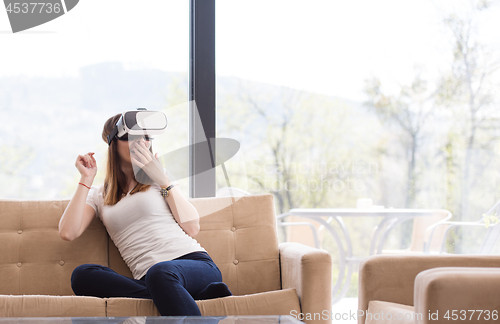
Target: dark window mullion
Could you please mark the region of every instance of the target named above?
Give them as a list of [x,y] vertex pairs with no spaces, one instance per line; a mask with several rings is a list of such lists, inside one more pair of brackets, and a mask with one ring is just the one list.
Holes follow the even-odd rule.
[[[213,158],[215,154],[215,142],[210,146],[197,144],[209,139],[215,139],[216,131],[216,113],[215,109],[216,97],[215,52],[215,0],[190,0],[190,37],[189,100],[197,104],[190,106],[189,118],[190,122],[189,139],[190,144],[189,163],[190,185],[190,197],[214,197],[216,188],[215,175],[215,168],[213,167],[208,171],[200,173],[201,169],[206,171],[208,162],[213,166]],[[196,114],[195,107],[198,111]],[[199,121],[197,117],[199,113]]]

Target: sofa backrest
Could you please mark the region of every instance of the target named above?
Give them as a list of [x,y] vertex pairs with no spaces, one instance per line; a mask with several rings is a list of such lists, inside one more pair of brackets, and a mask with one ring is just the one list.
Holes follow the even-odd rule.
[[27,295],[33,294],[56,295],[73,295],[70,283],[71,274],[74,268],[83,263],[94,263],[108,265],[108,247],[106,230],[100,221],[96,218],[82,236],[70,243],[59,238],[58,223],[68,202],[64,200],[52,201],[16,201],[0,200],[0,294]]
[[[131,277],[130,271],[124,262],[100,221],[95,219],[81,237],[71,242],[64,241],[59,237],[58,222],[69,201],[65,200],[53,201],[24,201],[0,200],[0,294],[15,294],[73,295],[69,280],[73,269],[82,263],[95,263],[108,266],[119,273]],[[224,281],[235,296],[281,289],[276,221],[272,194],[263,194],[240,197],[195,198],[189,200],[197,209],[200,215],[200,232],[195,238],[208,252],[221,271]]]

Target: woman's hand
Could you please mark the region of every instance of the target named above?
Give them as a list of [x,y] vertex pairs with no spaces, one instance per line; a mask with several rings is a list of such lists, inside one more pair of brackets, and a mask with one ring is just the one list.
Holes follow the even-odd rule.
[[92,183],[96,175],[97,171],[97,164],[95,158],[92,156],[96,153],[88,153],[84,155],[79,155],[75,163],[76,168],[77,168],[81,175],[83,180],[84,179],[91,182],[89,183],[85,183],[90,186]]
[[154,157],[142,140],[140,140],[132,143],[130,147],[131,158],[131,162],[143,170],[149,177],[153,181],[162,187],[165,187],[171,185],[165,173],[163,168],[160,163],[158,157],[157,152]]

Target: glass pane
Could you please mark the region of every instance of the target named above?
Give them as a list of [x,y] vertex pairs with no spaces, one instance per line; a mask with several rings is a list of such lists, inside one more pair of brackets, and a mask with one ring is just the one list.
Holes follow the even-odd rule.
[[[319,1],[239,1],[217,0],[217,136],[240,139],[245,172],[235,168],[230,184],[249,193],[270,193],[274,195],[277,215],[293,208],[344,208],[386,212],[389,208],[408,209],[448,209],[457,221],[479,221],[500,197],[499,109],[500,45],[494,31],[499,29],[500,5],[482,1]],[[385,225],[393,227],[382,247],[383,251],[423,251],[423,230],[432,224],[412,220],[392,222],[386,217]],[[385,216],[369,217],[343,217],[354,256],[364,257],[370,254],[370,245],[375,242],[377,226]],[[447,251],[458,253],[480,250],[487,228],[479,225],[482,234],[469,234],[464,229],[451,235],[445,245]],[[309,226],[279,226],[280,241],[294,241],[315,246],[313,231]],[[323,247],[331,252],[337,264],[334,277],[339,279],[341,257],[335,239],[323,224],[312,221]],[[341,224],[330,218],[332,228],[338,235],[347,256],[349,250]],[[354,259],[352,282],[346,293],[353,298],[357,293],[357,279]],[[310,217],[283,217],[288,222],[311,221]],[[218,168],[218,188],[228,186]]]
[[[70,199],[78,183],[79,174],[74,165],[78,155],[93,151],[98,164],[98,173],[93,185],[101,184],[104,178],[107,147],[101,136],[104,123],[108,118],[124,111],[144,107],[165,112],[168,120],[167,132],[154,140],[153,149],[161,155],[187,145],[188,134],[187,99],[189,3],[181,0],[148,0],[139,2],[111,0],[107,1],[87,0],[78,3],[71,11],[47,23],[13,34],[6,15],[0,21],[0,36],[2,40],[2,59],[0,63],[0,118],[2,125],[0,132],[0,198],[41,199]],[[186,181],[180,185],[187,196],[188,190]]]

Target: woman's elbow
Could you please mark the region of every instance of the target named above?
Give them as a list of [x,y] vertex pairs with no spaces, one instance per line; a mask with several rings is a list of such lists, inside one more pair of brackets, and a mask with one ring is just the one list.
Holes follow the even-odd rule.
[[197,223],[193,225],[188,234],[189,235],[194,238],[199,232],[200,231],[200,227],[199,223]]
[[75,236],[70,234],[65,231],[59,230],[60,237],[64,240],[67,241],[72,241],[76,238]]

